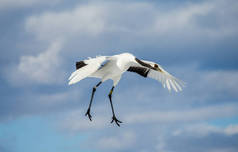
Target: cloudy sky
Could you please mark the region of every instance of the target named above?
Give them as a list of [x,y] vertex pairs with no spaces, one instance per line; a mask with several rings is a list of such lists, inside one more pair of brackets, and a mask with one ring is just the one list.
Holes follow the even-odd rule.
[[[71,1],[57,0],[48,1],[44,0],[0,0],[0,84],[0,152],[100,152],[104,151],[127,152],[135,151],[146,152],[236,152],[238,148],[238,30],[238,0],[169,0],[165,1],[159,0],[134,0],[130,1],[122,0],[113,1],[107,0],[92,1],[76,0]],[[120,128],[110,123],[112,115],[107,95],[112,85],[112,81],[106,81],[97,90],[92,109],[93,120],[91,123],[85,115],[89,101],[92,88],[100,80],[89,78],[81,81],[77,85],[67,86],[67,79],[75,69],[75,62],[98,55],[111,55],[123,52],[129,52],[141,59],[149,60],[159,63],[172,74],[186,82],[186,86],[183,92],[176,93],[167,91],[157,81],[144,78],[132,73],[125,73],[114,91],[113,98],[116,115],[123,123]]]

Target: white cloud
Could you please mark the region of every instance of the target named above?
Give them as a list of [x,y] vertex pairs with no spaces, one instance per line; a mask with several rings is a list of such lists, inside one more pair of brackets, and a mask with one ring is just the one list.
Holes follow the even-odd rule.
[[[198,3],[189,3],[180,7],[174,9],[167,12],[160,12],[157,18],[155,26],[155,30],[160,33],[166,36],[168,34],[174,34],[185,37],[186,36],[193,37],[203,37],[205,36],[212,39],[223,38],[227,36],[236,35],[238,32],[234,25],[237,25],[238,23],[237,21],[232,21],[232,24],[229,23],[233,17],[237,15],[238,11],[233,10],[238,6],[237,1],[232,0],[228,1],[222,0],[208,0],[210,1],[205,1]],[[231,15],[231,18],[226,18],[227,14]]]
[[132,132],[124,132],[118,136],[106,137],[101,138],[97,143],[97,147],[100,149],[113,150],[119,150],[128,149],[128,148],[133,146],[136,142],[136,135]]
[[[67,39],[74,38],[78,38],[87,36],[92,37],[96,36],[96,35],[109,33],[124,37],[128,41],[128,34],[136,41],[138,41],[138,36],[143,37],[148,37],[152,39],[157,38],[161,38],[172,36],[183,34],[184,40],[186,36],[207,37],[217,38],[236,34],[237,30],[235,25],[238,25],[238,22],[233,21],[232,25],[224,22],[224,14],[229,14],[231,18],[226,20],[230,21],[238,12],[233,9],[237,3],[236,1],[229,1],[235,4],[229,9],[223,5],[227,6],[227,1],[219,0],[220,1],[211,0],[205,2],[185,4],[181,7],[170,9],[161,8],[159,5],[154,5],[148,2],[129,2],[125,3],[119,2],[107,2],[103,1],[100,3],[94,3],[90,2],[86,4],[79,5],[73,9],[59,12],[45,12],[39,15],[33,15],[26,20],[26,30],[35,33],[38,38],[42,40],[45,39],[53,39],[56,37],[62,37]],[[205,22],[202,20],[208,20],[212,18],[214,22]],[[221,8],[225,9],[222,16],[220,13]],[[214,24],[211,29],[208,24]],[[144,20],[137,20],[138,17],[142,18]],[[213,15],[218,13],[218,15]]]
[[204,81],[210,83],[210,87],[217,91],[225,92],[229,92],[230,95],[237,95],[238,91],[238,86],[236,85],[238,82],[237,78],[238,76],[238,71],[209,71],[211,72],[207,72],[203,77]]
[[[75,104],[72,101],[72,97],[77,97],[78,99],[80,95],[77,90],[70,90],[72,91],[62,92],[53,93],[45,94],[33,94],[31,95],[31,99],[28,101],[32,103],[33,98],[37,98],[38,99],[34,99],[34,104],[36,105],[35,107],[43,106],[44,107],[56,107],[60,105],[64,105],[65,104],[69,102],[67,101],[71,101],[71,104]],[[29,102],[28,104],[30,104]]]
[[230,128],[232,126],[228,126],[225,128],[211,125],[202,123],[199,123],[195,124],[186,124],[180,125],[182,126],[177,125],[173,128],[169,128],[168,130],[170,130],[168,134],[160,136],[160,137],[157,143],[157,148],[158,150],[167,152],[181,150],[179,149],[183,149],[183,151],[193,151],[220,152],[235,152],[237,148],[236,139],[237,141],[237,132],[233,134],[231,134],[235,136],[231,136],[225,131]]
[[158,15],[155,26],[155,30],[158,32],[163,34],[170,33],[181,30],[181,31],[188,30],[194,30],[195,23],[192,21],[197,18],[195,17],[198,15],[206,15],[212,10],[214,6],[209,2],[205,2],[207,3],[202,3],[186,5],[184,7],[180,8],[178,8],[169,12],[162,12]]
[[34,15],[30,17],[26,20],[26,30],[29,32],[35,33],[38,38],[42,40],[46,39],[48,40],[50,39],[61,38],[65,39],[73,35],[83,36],[81,35],[87,36],[87,34],[91,35],[92,36],[96,35],[100,33],[104,30],[104,17],[105,13],[103,7],[104,6],[86,5],[82,5],[84,6],[79,6],[72,10],[60,12],[46,12],[42,14],[39,16],[34,16]]
[[55,42],[51,44],[51,45],[46,51],[42,52],[36,56],[22,56],[19,63],[18,68],[19,72],[21,73],[31,80],[41,83],[50,83],[59,81],[60,73],[56,73],[59,68],[61,64],[60,62],[59,52],[61,48],[61,43],[59,42]]
[[143,112],[127,114],[124,119],[125,119],[125,122],[130,123],[147,123],[156,122],[165,124],[166,123],[188,122],[201,121],[210,120],[210,119],[233,116],[238,114],[238,113],[234,105],[221,105],[217,106],[210,106],[200,108],[184,109],[180,111],[176,110],[177,111],[172,110],[168,111],[169,110],[163,111],[157,111]]
[[203,137],[208,135],[212,133],[223,133],[223,132],[222,128],[221,128],[214,126],[202,123],[200,124],[192,124],[181,127],[183,128],[177,129],[171,134],[174,136],[180,136],[184,134],[185,134],[198,137]]
[[211,125],[203,123],[199,123],[197,124],[193,124],[185,125],[180,128],[173,131],[172,134],[174,136],[191,135],[189,136],[200,137],[209,136],[211,134],[222,134],[228,136],[230,136],[238,134],[238,125],[229,125],[224,128],[222,127]]
[[54,42],[44,51],[35,56],[26,55],[21,57],[20,60],[19,65],[18,63],[17,67],[14,66],[10,68],[10,71],[8,71],[8,76],[9,74],[10,79],[7,79],[13,84],[24,84],[24,85],[29,83],[48,84],[60,83],[65,75],[61,69],[62,63],[63,62],[59,54],[60,51],[62,47],[62,42],[60,41],[56,41],[58,42]]
[[93,115],[92,122],[85,116],[86,117],[82,117],[84,116],[86,111],[81,109],[77,110],[74,110],[70,112],[63,116],[64,118],[63,120],[60,124],[61,128],[62,128],[71,132],[75,132],[88,130],[93,129],[103,129],[107,128],[108,124],[109,121],[106,119],[108,118],[103,115],[99,115],[94,116],[93,113],[97,113],[99,112],[92,111],[91,113],[92,117]]
[[229,125],[224,131],[227,135],[231,135],[238,134],[238,125]]
[[188,100],[186,101],[196,103],[198,102],[203,103],[221,103],[219,102],[225,100],[228,102],[233,102],[237,101],[235,100],[238,96],[238,85],[237,87],[238,80],[235,78],[238,77],[238,71],[234,70],[218,70],[202,71],[194,70],[190,71],[190,70],[185,73],[193,73],[189,76],[186,76],[184,79],[188,81],[188,85],[187,86],[184,90],[185,90],[184,94]]

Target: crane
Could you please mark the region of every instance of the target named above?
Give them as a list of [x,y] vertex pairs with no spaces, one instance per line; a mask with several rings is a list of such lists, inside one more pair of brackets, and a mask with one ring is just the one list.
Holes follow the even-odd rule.
[[94,95],[96,91],[97,87],[105,81],[109,79],[113,80],[113,85],[108,95],[111,107],[112,113],[112,118],[111,123],[115,122],[119,127],[122,121],[118,120],[115,114],[113,105],[112,100],[112,94],[114,89],[120,80],[123,73],[127,71],[136,73],[146,78],[151,78],[161,82],[163,87],[167,87],[169,91],[172,89],[177,92],[182,91],[182,87],[185,87],[184,82],[180,80],[173,76],[163,69],[161,65],[153,62],[139,59],[130,53],[124,53],[111,56],[98,56],[94,58],[89,58],[82,61],[76,62],[76,71],[73,72],[69,78],[69,85],[74,84],[87,77],[99,78],[100,82],[93,87],[90,102],[85,116],[88,116],[89,120],[92,121],[92,117],[90,112],[93,99]]

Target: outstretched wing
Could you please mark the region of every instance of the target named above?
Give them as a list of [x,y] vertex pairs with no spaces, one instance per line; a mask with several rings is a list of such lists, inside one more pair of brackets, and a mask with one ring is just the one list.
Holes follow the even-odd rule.
[[85,78],[89,76],[100,68],[101,64],[105,61],[106,61],[106,56],[98,56],[100,57],[92,58],[87,59],[89,60],[85,60],[78,62],[76,62],[76,71],[74,71],[71,75],[68,80],[69,80],[69,85],[76,83]]
[[[183,81],[180,80],[170,74],[166,71],[159,65],[157,63],[158,67],[155,68],[151,66],[147,67],[141,66],[132,66],[126,71],[133,72],[134,72],[144,77],[148,77],[156,80],[162,83],[162,84],[164,88],[167,87],[170,92],[171,88],[173,88],[176,92],[181,91],[182,91],[182,87],[184,87],[185,86]],[[145,61],[144,61],[145,63],[147,62]],[[148,65],[150,63],[149,61]],[[152,68],[149,68],[150,67]]]
[[185,85],[184,82],[173,76],[166,71],[160,66],[157,68],[160,70],[155,70],[151,69],[148,74],[148,77],[152,78],[162,83],[162,84],[164,88],[167,87],[170,92],[171,88],[173,88],[176,92],[181,91],[182,91],[182,87],[186,86]]

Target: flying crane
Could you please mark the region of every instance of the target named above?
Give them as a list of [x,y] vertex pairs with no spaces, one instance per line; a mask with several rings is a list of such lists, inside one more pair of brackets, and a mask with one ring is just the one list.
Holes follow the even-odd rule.
[[149,61],[137,59],[133,54],[127,53],[123,53],[118,55],[108,56],[99,56],[95,58],[90,58],[82,61],[76,62],[76,71],[73,72],[69,78],[69,85],[74,84],[87,77],[92,77],[101,79],[100,82],[93,87],[90,101],[88,109],[85,115],[92,121],[92,117],[90,112],[93,99],[96,89],[100,84],[109,79],[113,80],[113,85],[108,95],[110,102],[112,113],[113,114],[111,123],[115,122],[119,127],[122,122],[116,118],[112,101],[112,94],[114,89],[120,80],[122,74],[127,71],[136,73],[146,78],[151,78],[161,82],[164,88],[166,87],[169,91],[172,89],[177,92],[182,90],[183,85],[184,87],[184,82],[176,78],[163,69],[159,64]]

